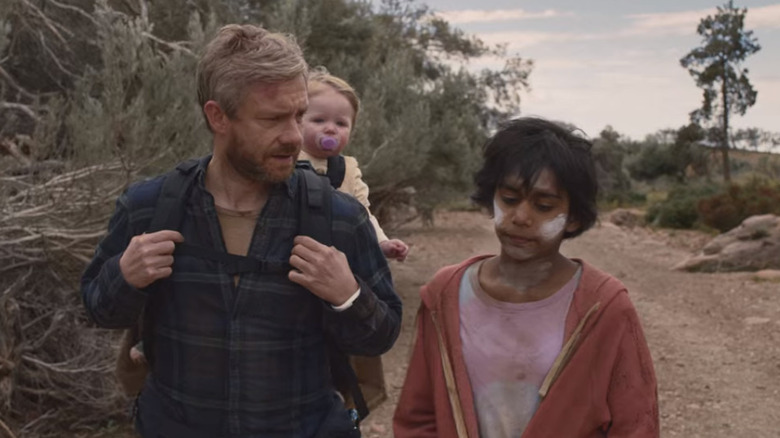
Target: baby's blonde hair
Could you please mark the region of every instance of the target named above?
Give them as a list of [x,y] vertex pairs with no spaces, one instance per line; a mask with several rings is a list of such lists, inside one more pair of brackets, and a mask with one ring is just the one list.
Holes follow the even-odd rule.
[[308,80],[308,93],[310,97],[315,96],[323,92],[329,87],[345,97],[353,108],[352,126],[354,127],[360,107],[360,101],[354,88],[341,78],[331,75],[325,67],[320,66],[312,69],[309,73]]

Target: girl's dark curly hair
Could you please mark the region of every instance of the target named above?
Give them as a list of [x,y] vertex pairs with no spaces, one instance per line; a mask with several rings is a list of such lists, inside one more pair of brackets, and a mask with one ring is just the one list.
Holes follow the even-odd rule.
[[532,188],[542,170],[549,169],[556,177],[559,187],[567,192],[569,199],[569,217],[581,225],[575,232],[564,232],[564,238],[575,237],[588,229],[595,223],[597,216],[596,200],[598,189],[595,167],[590,152],[592,145],[587,139],[574,134],[575,128],[569,128],[543,119],[526,117],[512,120],[502,126],[496,134],[487,141],[483,148],[483,165],[474,178],[476,189],[470,198],[477,204],[485,208],[493,215],[493,201],[498,185],[510,177],[519,177],[523,182],[523,186],[527,191]]

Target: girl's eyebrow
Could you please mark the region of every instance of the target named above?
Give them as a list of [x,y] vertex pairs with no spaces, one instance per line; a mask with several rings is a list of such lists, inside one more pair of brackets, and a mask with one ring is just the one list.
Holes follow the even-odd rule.
[[539,191],[537,194],[538,197],[545,198],[563,199],[560,195],[554,193],[543,191]]
[[[533,187],[532,186],[531,191],[535,196],[545,198],[563,199],[561,195],[556,192],[546,190]],[[526,191],[522,185],[518,186],[513,185],[506,182],[501,182],[498,186],[498,190],[507,190],[512,191],[518,193],[522,193]]]

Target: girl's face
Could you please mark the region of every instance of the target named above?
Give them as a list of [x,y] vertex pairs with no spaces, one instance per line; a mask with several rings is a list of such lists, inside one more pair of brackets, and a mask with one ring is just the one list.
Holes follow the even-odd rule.
[[303,137],[303,149],[313,157],[323,159],[340,154],[349,141],[354,114],[354,110],[347,98],[334,89],[328,86],[317,94],[309,97],[309,107],[304,115],[302,123]]
[[580,225],[569,219],[569,195],[559,187],[554,174],[548,169],[544,169],[530,190],[523,188],[523,181],[518,178],[507,178],[498,186],[494,198],[494,217],[496,234],[501,244],[502,255],[519,262],[543,258],[557,254],[565,231],[574,232]]

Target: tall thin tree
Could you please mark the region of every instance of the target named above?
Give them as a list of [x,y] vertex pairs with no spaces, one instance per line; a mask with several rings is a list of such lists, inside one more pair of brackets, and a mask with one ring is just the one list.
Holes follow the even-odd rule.
[[748,108],[755,104],[757,95],[747,76],[748,70],[741,65],[748,56],[760,50],[760,46],[752,31],[743,29],[747,8],[738,8],[729,0],[726,4],[717,8],[717,13],[703,18],[697,28],[697,33],[702,36],[702,45],[693,49],[679,61],[686,68],[696,81],[697,86],[703,90],[703,100],[702,107],[691,112],[691,120],[695,123],[715,119],[722,155],[724,181],[730,181],[729,143],[729,118],[731,114],[744,115]]

